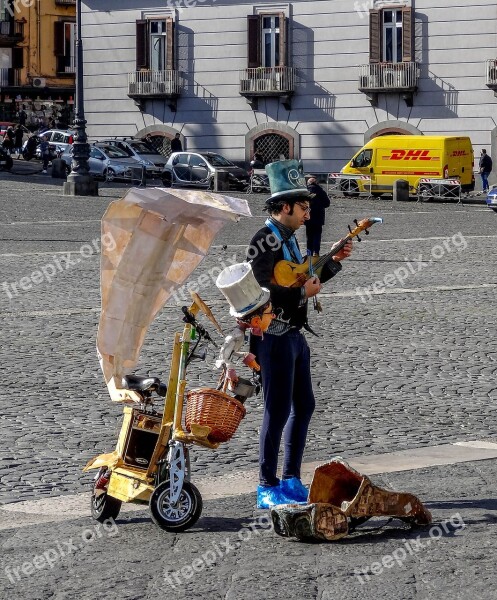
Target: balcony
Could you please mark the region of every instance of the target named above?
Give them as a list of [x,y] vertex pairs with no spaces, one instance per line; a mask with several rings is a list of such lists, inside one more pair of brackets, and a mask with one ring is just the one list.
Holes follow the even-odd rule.
[[490,59],[486,61],[486,85],[491,89],[497,92],[497,59]]
[[24,37],[24,22],[20,21],[10,20],[0,20],[0,47],[12,46],[22,41]]
[[144,102],[149,99],[164,99],[174,113],[176,109],[176,101],[181,92],[181,85],[179,72],[175,70],[165,70],[163,71],[141,71],[128,73],[128,96],[134,99],[138,106],[142,107]]
[[282,97],[284,106],[289,110],[291,96],[294,94],[296,85],[296,69],[289,67],[267,67],[249,68],[240,72],[240,86],[239,93],[247,98],[252,105],[260,97]]
[[419,73],[419,68],[416,62],[402,62],[400,63],[373,63],[360,66],[359,83],[359,90],[367,94],[371,102],[375,103],[378,93],[401,93],[408,106],[412,106],[412,96],[418,87]]
[[0,68],[0,88],[9,87],[14,87],[20,85],[20,69],[8,68]]

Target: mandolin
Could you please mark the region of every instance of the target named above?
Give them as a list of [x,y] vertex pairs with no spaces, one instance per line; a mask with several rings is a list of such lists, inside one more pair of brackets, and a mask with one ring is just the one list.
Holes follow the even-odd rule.
[[364,231],[367,236],[369,228],[376,223],[382,223],[384,219],[377,217],[373,217],[364,219],[360,221],[354,220],[356,227],[352,230],[349,225],[349,232],[328,254],[321,256],[309,257],[309,261],[299,264],[284,260],[279,261],[275,266],[273,274],[274,283],[284,287],[302,287],[308,279],[314,276],[320,277],[323,266],[335,255],[340,252],[347,242],[355,237],[360,241],[358,234]]

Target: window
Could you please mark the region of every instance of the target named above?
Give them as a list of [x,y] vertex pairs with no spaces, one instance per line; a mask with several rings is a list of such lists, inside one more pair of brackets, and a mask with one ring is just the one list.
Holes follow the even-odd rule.
[[57,58],[57,73],[75,73],[75,58],[76,54],[75,43],[75,28],[76,24],[72,22],[59,21],[54,23],[54,51]]
[[163,19],[153,19],[141,20],[136,22],[136,70],[166,71],[174,69],[174,21],[170,16]]
[[248,47],[248,68],[287,66],[287,56],[286,29],[287,19],[284,13],[278,13],[268,14],[250,15],[247,17]]
[[205,162],[203,158],[197,155],[190,155],[190,166],[195,167],[202,167],[207,168],[206,162]]
[[353,166],[357,168],[364,168],[370,165],[372,160],[372,149],[368,149],[363,151],[355,158],[353,162]]
[[272,67],[279,66],[279,24],[280,16],[262,16],[262,66],[267,67]]
[[391,63],[410,62],[414,61],[413,23],[413,11],[412,7],[395,7],[370,11],[370,63],[383,62]]

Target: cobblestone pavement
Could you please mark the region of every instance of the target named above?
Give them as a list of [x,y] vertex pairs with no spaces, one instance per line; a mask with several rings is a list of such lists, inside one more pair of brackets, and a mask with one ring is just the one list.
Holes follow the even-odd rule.
[[[496,215],[483,206],[336,198],[332,201],[324,236],[325,248],[344,235],[353,219],[381,215],[386,223],[374,227],[334,281],[322,293],[323,315],[311,315],[311,324],[321,337],[310,338],[317,403],[304,460],[324,460],[338,453],[348,457],[475,439],[497,441],[495,303],[497,250]],[[91,477],[80,472],[88,458],[114,447],[121,409],[110,403],[94,350],[99,312],[99,221],[108,203],[123,193],[117,184],[102,186],[100,198],[63,198],[60,182],[34,175],[26,183],[21,176],[0,174],[0,325],[2,333],[0,504],[86,490]],[[266,534],[217,564],[209,573],[185,582],[181,592],[165,585],[157,569],[177,569],[181,556],[211,544],[210,529],[221,539],[252,519],[253,496],[208,504],[203,513],[215,512],[211,525],[206,515],[196,530],[173,537],[156,530],[145,515],[128,519],[117,537],[106,536],[36,577],[1,598],[223,598],[377,598],[382,584],[359,585],[352,569],[371,562],[400,543],[397,533],[366,542],[326,546],[295,545]],[[496,543],[483,532],[479,543],[466,533],[463,542],[455,535],[450,556],[467,577],[481,576],[468,595],[456,583],[463,581],[452,572],[451,589],[446,568],[447,552],[426,554],[410,568],[387,571],[389,598],[493,598],[483,585],[492,574],[485,558]],[[484,511],[488,499],[496,496],[489,486],[489,460],[484,467],[454,466],[455,488],[448,489],[433,470],[398,476],[399,482],[425,497],[439,498],[446,510],[452,499],[462,497],[471,483],[475,485],[475,535],[494,519]],[[213,475],[256,466],[261,401],[249,400],[247,416],[232,442],[216,451],[193,450],[192,474]],[[263,196],[247,197],[254,216],[224,229],[211,251],[192,278],[243,256],[245,243],[263,222]],[[92,524],[82,519],[63,525],[47,525],[2,534],[2,546],[7,564],[16,564],[53,540],[69,538]],[[172,298],[150,331],[138,371],[166,376],[171,336],[180,326],[182,298]],[[199,291],[226,327],[231,324],[223,300],[213,284]],[[196,363],[190,372],[190,387],[213,383],[217,374]],[[56,271],[24,292],[19,282],[41,268],[50,273]],[[282,559],[266,565],[265,552]],[[285,573],[279,589],[277,573]],[[252,588],[256,571],[258,588]]]

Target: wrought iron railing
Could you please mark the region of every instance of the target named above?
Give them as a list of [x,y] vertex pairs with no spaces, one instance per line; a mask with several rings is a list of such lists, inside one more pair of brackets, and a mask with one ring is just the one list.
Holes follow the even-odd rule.
[[11,20],[0,20],[0,37],[9,38],[16,40],[22,40],[24,36],[24,22],[10,19]]
[[488,59],[486,62],[486,86],[493,88],[497,88],[497,59]]
[[267,94],[287,94],[295,91],[296,81],[296,68],[277,66],[279,67],[269,67],[249,68],[240,72],[240,94],[247,94],[264,95]]
[[174,70],[165,70],[163,71],[143,71],[133,72],[128,74],[128,95],[132,97],[150,97],[173,96],[179,95],[181,90],[180,75],[178,71]]
[[400,63],[373,63],[360,66],[359,87],[360,91],[411,91],[416,89],[418,85],[419,75],[419,68],[416,62],[402,62]]
[[6,68],[0,68],[0,87],[15,86],[20,86],[20,69]]

